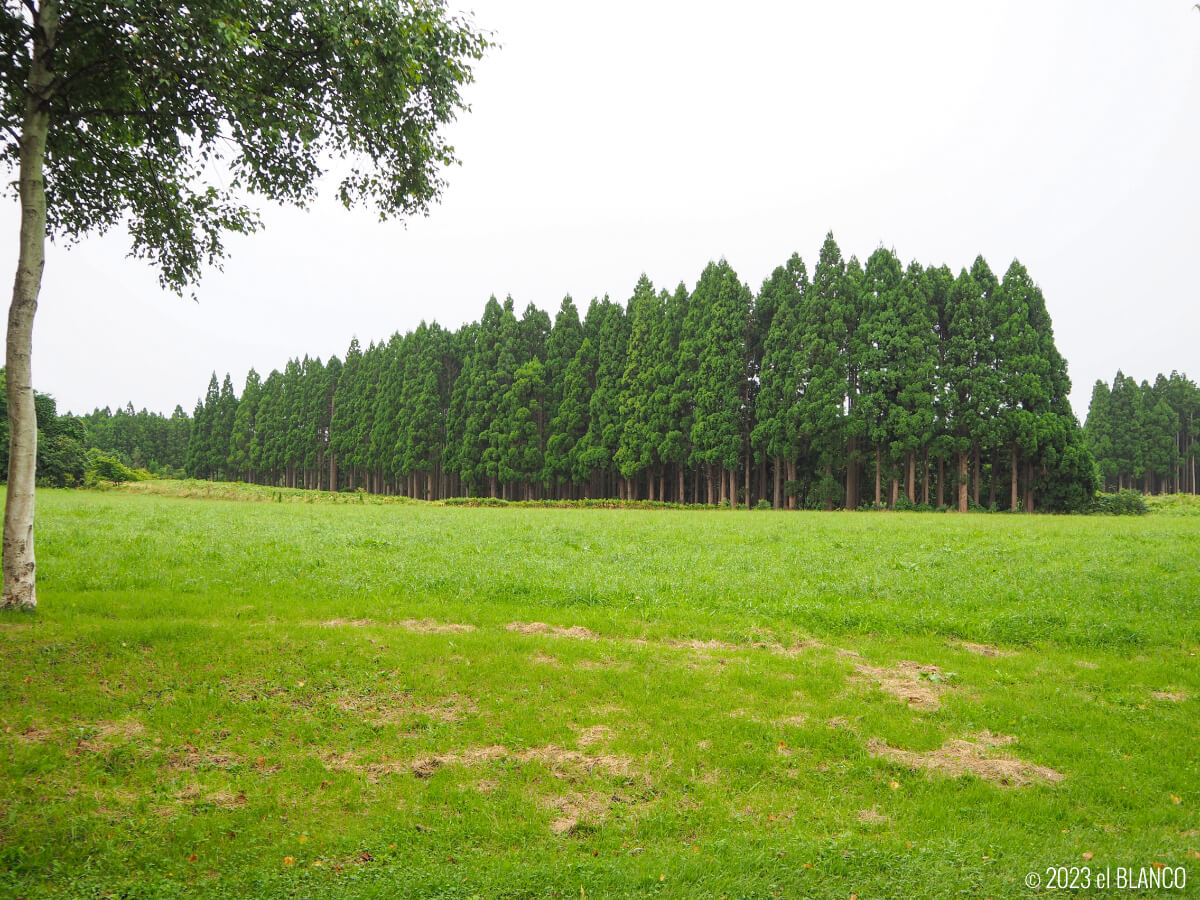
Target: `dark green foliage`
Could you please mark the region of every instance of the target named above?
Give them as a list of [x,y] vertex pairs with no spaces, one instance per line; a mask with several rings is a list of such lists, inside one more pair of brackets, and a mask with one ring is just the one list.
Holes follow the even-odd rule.
[[1197,447],[1200,442],[1200,389],[1184,374],[1172,372],[1169,377],[1159,374],[1153,385],[1146,381],[1140,383],[1118,371],[1110,388],[1099,380],[1094,386],[1084,431],[1087,445],[1096,459],[1105,489],[1118,490],[1140,486],[1144,493],[1182,492],[1200,493],[1197,483]]
[[115,456],[134,468],[143,468],[158,475],[170,475],[182,473],[186,462],[191,424],[190,418],[179,405],[170,417],[144,410],[135,412],[131,403],[113,412],[110,408],[98,409],[80,417],[86,429],[86,437],[80,442],[84,447],[96,448]]
[[663,438],[660,418],[655,414],[654,393],[658,385],[658,375],[665,325],[665,297],[658,295],[649,279],[643,274],[639,280],[629,304],[628,318],[630,331],[626,357],[626,366],[622,376],[619,401],[620,415],[624,425],[615,461],[623,478],[634,478],[658,462],[658,450]]
[[[35,392],[35,406],[37,421],[37,446],[36,477],[38,485],[56,487],[74,487],[84,483],[87,461],[84,449],[88,438],[86,424],[80,418],[69,415],[58,415],[56,403],[52,396]],[[9,427],[7,401],[5,396],[0,396],[0,484],[8,471]],[[0,367],[0,395],[5,393],[5,371]]]
[[1113,494],[1098,494],[1095,499],[1094,506],[1094,511],[1099,514],[1112,515],[1146,515],[1149,510],[1142,492],[1130,489],[1126,489]]
[[692,295],[688,318],[697,337],[697,361],[692,389],[694,416],[691,429],[692,457],[694,462],[725,470],[737,470],[742,446],[739,416],[744,386],[747,330],[752,302],[751,291],[740,282],[732,268],[723,260],[705,269]]
[[[431,499],[470,496],[533,502],[603,498],[821,508],[874,506],[874,492],[863,483],[879,471],[881,505],[907,508],[952,505],[973,509],[1005,505],[1001,490],[1012,486],[1010,452],[1018,449],[1024,506],[1071,512],[1088,508],[1097,485],[1092,453],[1065,401],[1068,382],[1040,292],[1019,263],[999,282],[981,258],[955,279],[946,268],[903,267],[893,252],[880,248],[861,266],[827,236],[811,281],[798,254],[770,275],[755,298],[725,261],[708,264],[693,290],[656,291],[648,277],[639,278],[627,306],[594,298],[583,321],[569,296],[553,319],[529,304],[518,318],[513,299],[488,299],[481,320],[449,333],[434,322],[365,348],[353,340],[344,361],[298,358],[261,380],[252,370],[240,401],[214,374],[192,422],[187,467],[198,478],[244,478],[276,486],[363,491]],[[1145,466],[1159,473],[1182,464],[1167,440],[1189,420],[1172,405],[1182,386],[1165,379],[1154,387],[1133,385],[1130,399],[1153,412]]]
[[93,448],[85,457],[86,479],[87,483],[94,484],[99,481],[121,483],[139,480],[138,473],[130,469],[120,459]]
[[592,301],[584,322],[585,340],[595,352],[591,394],[587,399],[587,431],[579,442],[576,473],[577,480],[595,480],[612,471],[615,455],[620,444],[623,424],[620,412],[621,384],[625,368],[628,321],[621,306],[606,298]]

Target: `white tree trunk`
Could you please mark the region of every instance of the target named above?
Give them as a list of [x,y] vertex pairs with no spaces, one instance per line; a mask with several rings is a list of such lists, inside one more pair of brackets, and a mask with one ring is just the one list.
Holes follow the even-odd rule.
[[32,380],[32,330],[43,270],[46,227],[46,209],[43,170],[49,115],[45,101],[53,79],[50,64],[58,22],[58,0],[47,0],[41,5],[35,26],[34,48],[20,145],[19,192],[21,207],[20,246],[6,341],[6,383],[10,436],[9,468],[3,531],[3,589],[0,606],[33,609],[36,605],[34,541],[34,510],[36,469],[37,427]]

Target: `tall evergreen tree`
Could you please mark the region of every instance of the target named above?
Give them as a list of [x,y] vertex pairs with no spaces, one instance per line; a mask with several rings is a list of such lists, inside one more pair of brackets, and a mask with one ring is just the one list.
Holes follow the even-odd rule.
[[798,372],[803,325],[802,319],[808,286],[807,270],[800,256],[794,253],[784,266],[776,268],[760,289],[757,308],[770,310],[770,317],[763,343],[762,360],[759,373],[760,387],[757,398],[757,419],[751,442],[757,451],[771,458],[774,475],[773,508],[780,509],[783,501],[783,482],[785,471],[789,480],[794,480],[796,459],[800,451],[792,409],[798,401]]
[[651,472],[649,480],[649,497],[654,500],[654,479],[651,470],[658,462],[658,447],[662,439],[654,413],[653,400],[664,326],[665,303],[644,273],[639,279],[629,303],[629,336],[625,367],[620,384],[619,410],[623,426],[615,460],[622,477],[631,483],[644,473]]
[[694,416],[691,432],[694,462],[705,466],[709,480],[717,478],[716,500],[737,506],[736,477],[742,449],[740,410],[742,405],[747,333],[752,296],[726,261],[706,266],[692,294],[689,312],[693,327],[699,331],[699,358],[693,385]]
[[614,473],[614,457],[620,444],[623,423],[620,414],[621,380],[624,372],[627,341],[627,320],[622,307],[606,298],[593,300],[584,321],[584,332],[595,353],[594,385],[588,401],[588,429],[578,446],[578,464],[582,469],[579,473],[594,483],[593,491],[608,494],[608,485]]
[[252,482],[251,447],[254,436],[261,391],[261,380],[255,369],[251,368],[247,374],[242,395],[238,404],[231,433],[228,461],[229,470],[236,477]]
[[828,234],[823,244],[805,304],[798,369],[799,381],[799,399],[794,408],[795,431],[821,478],[811,498],[827,509],[832,509],[841,499],[841,487],[834,477],[834,469],[844,461],[846,444],[845,425],[846,392],[849,376],[846,348],[848,331],[845,318],[853,306],[846,265],[832,234]]

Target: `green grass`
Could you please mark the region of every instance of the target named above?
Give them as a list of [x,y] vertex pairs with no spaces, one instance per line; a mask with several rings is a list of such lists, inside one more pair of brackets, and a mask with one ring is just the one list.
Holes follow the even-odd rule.
[[1192,494],[1169,494],[1154,496],[1146,496],[1144,500],[1152,513],[1175,516],[1200,516],[1200,495]]
[[[0,896],[243,897],[843,897],[1028,896],[1024,875],[1053,865],[1184,866],[1200,881],[1198,699],[1200,695],[1200,518],[1156,516],[1122,518],[463,508],[363,501],[246,503],[162,497],[143,484],[106,492],[39,493],[39,613],[0,615]],[[920,754],[988,733],[1015,739],[981,755],[1046,767],[1064,777],[1023,783],[919,770],[882,746]],[[576,632],[519,633],[508,624],[542,622]],[[224,497],[259,498],[263,489],[223,485]],[[894,668],[902,659],[939,667],[923,674]],[[472,630],[426,631],[430,623],[474,626]]]

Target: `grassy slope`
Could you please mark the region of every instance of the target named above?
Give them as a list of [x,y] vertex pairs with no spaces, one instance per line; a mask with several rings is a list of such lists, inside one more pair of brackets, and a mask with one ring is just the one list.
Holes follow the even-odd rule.
[[[307,897],[631,895],[728,896],[1024,896],[1024,873],[1094,855],[1091,866],[1195,865],[1200,789],[1196,720],[1200,681],[1200,519],[459,509],[413,504],[256,504],[49,491],[39,497],[40,614],[0,616],[0,772],[0,893],[77,895],[106,889],[132,896],[272,896],[298,889]],[[987,730],[1018,738],[1001,752],[1065,774],[1061,783],[1018,786],[920,773],[869,753],[871,739],[919,752]],[[854,670],[904,660],[941,666],[940,709],[911,708]],[[590,628],[600,639],[508,632],[506,623],[535,621]],[[431,757],[503,745],[475,762],[448,759],[428,777],[415,777],[412,766]],[[418,633],[393,623],[423,618],[477,626],[470,632]],[[978,657],[955,640],[995,643],[1013,655]],[[771,651],[810,636],[822,642],[788,655]],[[671,644],[689,638],[737,645],[702,649]]]

